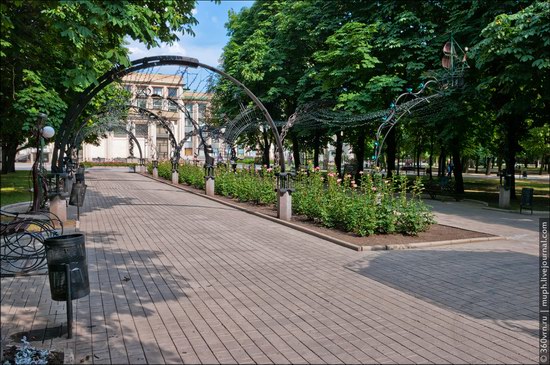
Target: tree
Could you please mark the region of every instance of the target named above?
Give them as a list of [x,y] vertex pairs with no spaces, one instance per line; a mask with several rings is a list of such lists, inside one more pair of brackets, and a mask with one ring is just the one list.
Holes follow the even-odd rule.
[[49,116],[48,120],[54,128],[60,125],[66,109],[77,93],[95,81],[98,76],[117,64],[129,65],[128,50],[125,46],[125,36],[141,41],[151,48],[162,42],[172,42],[177,40],[177,31],[192,34],[191,27],[196,21],[191,14],[195,2],[190,0],[149,0],[131,1],[125,0],[72,2],[52,0],[48,1],[22,1],[8,0],[0,4],[0,14],[2,19],[0,45],[0,71],[3,76],[1,82],[1,106],[2,134],[1,141],[3,153],[2,172],[14,171],[15,148],[29,136],[34,126],[38,112],[46,112]]
[[514,174],[517,154],[521,151],[520,139],[528,133],[527,119],[531,118],[536,126],[548,120],[548,104],[550,100],[550,93],[547,88],[550,65],[550,3],[543,1],[535,1],[530,5],[512,14],[503,13],[499,15],[482,30],[480,42],[474,46],[476,65],[483,75],[478,86],[479,91],[490,97],[490,101],[496,113],[497,122],[502,126],[505,138],[504,151],[506,166],[506,173],[512,176],[512,198],[515,197],[515,185]]

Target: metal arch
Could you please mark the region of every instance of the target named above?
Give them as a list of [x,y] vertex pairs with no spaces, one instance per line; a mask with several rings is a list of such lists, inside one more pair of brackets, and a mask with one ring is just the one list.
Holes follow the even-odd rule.
[[[379,127],[376,134],[377,143],[374,162],[375,166],[378,166],[379,158],[382,152],[382,148],[389,133],[402,117],[411,113],[414,108],[420,104],[425,103],[430,103],[430,99],[436,97],[441,97],[440,93],[428,96],[422,96],[426,89],[433,84],[439,85],[438,80],[432,79],[425,83],[422,83],[419,91],[413,93],[411,88],[406,92],[399,95],[395,101],[391,104],[389,114],[383,117],[383,122]],[[401,104],[402,100],[408,96],[414,98]]]
[[[176,101],[173,98],[169,97],[164,98],[157,94],[152,94],[151,97],[162,98],[171,102],[177,107],[179,111],[184,113],[187,119],[189,119],[193,125],[195,133],[192,135],[198,135],[201,140],[201,145],[203,146],[205,157],[205,163],[208,165],[213,165],[214,158],[210,154],[211,145],[208,145],[204,136],[203,133],[206,130],[198,124],[192,117],[187,109],[183,107]],[[175,161],[179,160],[179,156],[181,155],[181,149],[184,143],[189,139],[185,136],[178,145],[178,159]]]
[[168,133],[170,141],[172,148],[172,157],[171,159],[173,171],[177,170],[177,165],[180,158],[181,157],[180,152],[180,147],[177,142],[175,136],[166,119],[159,115],[147,109],[132,105],[125,105],[129,109],[136,109],[141,115],[148,114],[149,119],[154,119],[158,121]]
[[129,73],[143,69],[167,65],[177,65],[195,68],[200,67],[210,70],[225,77],[245,91],[246,95],[247,94],[263,113],[273,132],[279,152],[279,162],[281,169],[281,173],[285,171],[284,155],[282,142],[274,122],[268,111],[258,98],[242,83],[225,72],[211,66],[201,63],[194,58],[179,56],[153,56],[132,61],[130,67],[126,67],[122,65],[118,64],[99,78],[96,83],[91,85],[81,93],[75,103],[71,105],[60,127],[55,143],[52,159],[52,171],[57,172],[62,172],[64,167],[63,164],[62,154],[68,142],[76,121],[90,101],[96,95],[103,89],[114,81],[121,78]]
[[[131,130],[128,130],[122,126],[114,126],[113,129],[119,129],[127,133],[131,140],[134,141],[138,148],[140,156],[140,160],[143,160],[143,152],[138,140],[134,134]],[[82,142],[84,138],[84,136],[85,135],[80,136],[83,129],[81,128],[75,137],[72,145],[69,145],[68,152],[73,151],[78,145],[79,147]],[[107,131],[110,128],[106,128]],[[97,127],[102,127],[101,125]],[[80,139],[79,136],[81,137]]]

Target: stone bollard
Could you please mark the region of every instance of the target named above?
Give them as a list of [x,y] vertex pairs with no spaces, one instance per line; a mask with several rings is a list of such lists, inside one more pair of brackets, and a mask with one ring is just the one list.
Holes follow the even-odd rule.
[[499,208],[508,209],[510,208],[510,204],[511,190],[504,187],[505,186],[500,186],[499,195]]
[[50,199],[50,204],[49,209],[50,213],[54,214],[59,218],[61,222],[65,223],[67,220],[67,207],[66,200],[58,195],[57,195]]
[[153,168],[153,176],[154,178],[158,178],[158,170],[155,166],[155,168]]
[[292,217],[292,201],[291,192],[287,190],[283,192],[279,191],[277,193],[277,215],[280,220],[290,221]]
[[179,173],[177,171],[173,171],[172,174],[172,184],[177,184],[175,185],[179,184]]
[[146,167],[143,165],[141,165],[140,168],[140,173],[145,173],[146,171]]
[[205,185],[205,191],[207,196],[215,196],[215,182],[214,178],[210,177],[208,178],[206,178]]

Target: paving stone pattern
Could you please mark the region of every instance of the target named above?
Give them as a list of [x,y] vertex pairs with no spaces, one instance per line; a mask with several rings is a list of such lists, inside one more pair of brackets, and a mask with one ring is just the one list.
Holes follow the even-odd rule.
[[[93,169],[86,176],[88,191],[81,219],[81,230],[85,232],[91,287],[91,296],[74,301],[75,323],[73,340],[55,336],[39,346],[73,349],[77,363],[139,364],[144,363],[236,363],[318,364],[323,363],[535,363],[537,359],[537,242],[518,244],[508,240],[416,250],[381,252],[357,252],[134,174],[115,169]],[[58,327],[66,321],[65,303],[51,301],[47,276],[2,278],[1,299],[2,340],[5,345],[13,333]]]

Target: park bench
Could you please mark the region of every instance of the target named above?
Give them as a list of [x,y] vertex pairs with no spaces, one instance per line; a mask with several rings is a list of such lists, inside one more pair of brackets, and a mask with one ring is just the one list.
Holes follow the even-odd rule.
[[436,199],[437,196],[451,196],[457,201],[463,200],[463,194],[456,193],[455,183],[449,176],[444,176],[440,177],[438,181],[430,180],[425,184],[425,190],[429,195],[431,199]]

